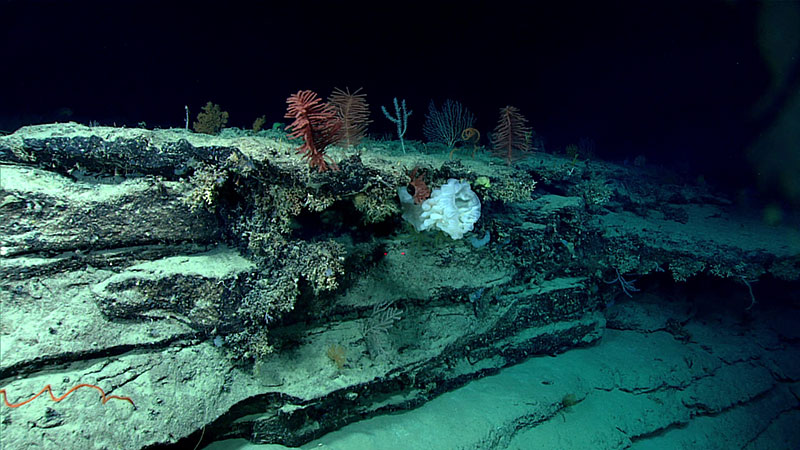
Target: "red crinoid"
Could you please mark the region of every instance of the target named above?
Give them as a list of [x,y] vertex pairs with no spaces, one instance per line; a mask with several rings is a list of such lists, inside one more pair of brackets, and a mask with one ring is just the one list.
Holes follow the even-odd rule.
[[335,142],[338,138],[342,124],[336,113],[336,109],[328,103],[324,103],[313,91],[303,90],[287,98],[287,111],[285,118],[295,119],[288,127],[290,139],[302,138],[305,144],[297,149],[309,163],[312,168],[317,167],[320,173],[330,168],[335,171],[339,169],[334,162],[325,160],[325,148]]
[[520,113],[518,109],[512,106],[507,106],[500,109],[500,117],[493,136],[492,141],[494,151],[506,159],[507,163],[510,165],[514,156],[515,152],[526,151],[530,149],[531,128],[527,126],[527,119]]

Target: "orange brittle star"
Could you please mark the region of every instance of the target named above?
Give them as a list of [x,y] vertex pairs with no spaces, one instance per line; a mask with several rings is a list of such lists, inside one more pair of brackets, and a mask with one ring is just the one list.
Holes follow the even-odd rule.
[[82,384],[78,384],[59,397],[54,396],[50,383],[35,395],[27,400],[14,404],[8,402],[6,389],[0,389],[0,394],[2,394],[5,405],[11,408],[16,408],[26,404],[34,400],[45,392],[48,392],[51,398],[55,402],[59,402],[78,389],[82,387],[90,387],[98,390],[102,396],[102,404],[105,404],[108,400],[113,399],[123,400],[128,402],[136,408],[134,403],[131,398],[123,396],[111,395],[107,395],[103,389],[98,386],[91,384]]

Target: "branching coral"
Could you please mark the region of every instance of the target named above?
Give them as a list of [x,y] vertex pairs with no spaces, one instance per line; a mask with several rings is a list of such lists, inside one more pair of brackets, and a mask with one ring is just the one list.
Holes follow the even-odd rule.
[[194,130],[199,133],[210,134],[216,134],[226,125],[229,116],[227,112],[221,110],[220,106],[209,101],[202,109],[202,112],[198,114],[197,120],[193,124]]
[[366,94],[360,93],[361,87],[352,93],[349,92],[349,87],[344,90],[336,88],[329,98],[329,103],[336,108],[337,114],[342,123],[339,139],[340,145],[344,147],[352,147],[358,144],[362,140],[365,135],[368,124],[372,122],[369,118],[369,106],[366,100]]
[[339,170],[334,162],[325,160],[325,148],[339,140],[339,134],[342,124],[333,105],[324,102],[311,90],[299,91],[287,99],[288,108],[285,117],[295,121],[287,127],[290,139],[303,139],[304,143],[298,150],[309,163],[312,168],[316,167],[320,173],[330,169]]
[[510,166],[516,152],[529,150],[530,146],[531,128],[527,126],[527,119],[522,115],[518,109],[512,106],[506,106],[500,110],[500,117],[492,139],[493,148],[500,156],[504,157]]

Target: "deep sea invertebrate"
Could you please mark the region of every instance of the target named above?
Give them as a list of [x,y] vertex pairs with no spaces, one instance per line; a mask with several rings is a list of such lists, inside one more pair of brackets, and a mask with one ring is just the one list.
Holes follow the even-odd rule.
[[620,272],[618,268],[615,268],[616,277],[609,280],[603,280],[607,284],[612,284],[619,283],[622,290],[624,294],[631,298],[632,298],[631,292],[639,292],[641,289],[636,288],[634,284],[636,280],[635,279],[631,280],[625,279],[623,275]]
[[[471,127],[463,130],[461,134],[461,140],[467,143],[471,143],[473,147],[472,154],[472,158],[474,158],[478,148],[478,144],[480,140],[480,132],[476,129]],[[449,155],[449,159],[452,159],[453,154],[457,149],[455,146],[451,151]]]
[[325,161],[325,148],[337,141],[342,124],[336,113],[336,108],[328,103],[324,103],[312,90],[299,91],[287,99],[287,111],[285,118],[295,119],[293,123],[286,127],[290,130],[289,139],[303,138],[304,144],[297,149],[309,163],[311,167],[316,167],[320,173],[329,169],[338,170],[337,165],[332,161]]
[[464,130],[472,128],[476,120],[473,114],[459,102],[448,99],[444,103],[441,110],[437,109],[433,101],[430,102],[428,112],[425,116],[426,121],[424,125],[423,132],[427,140],[431,142],[438,142],[442,143],[452,149]]
[[343,346],[336,344],[332,344],[328,346],[326,351],[326,355],[330,360],[334,362],[338,370],[342,370],[347,362],[346,350]]
[[408,186],[414,191],[409,193],[412,195],[414,203],[418,205],[422,204],[424,201],[430,197],[431,191],[424,181],[424,174],[417,175],[418,168],[415,167],[408,175],[410,179]]
[[407,111],[405,100],[404,98],[399,105],[396,96],[393,101],[396,113],[395,118],[387,111],[385,107],[381,106],[381,109],[385,117],[397,125],[397,131],[403,153],[406,153],[404,142],[404,135],[407,130],[407,119],[412,113],[412,111]]
[[47,385],[35,395],[27,400],[17,403],[9,403],[7,395],[6,389],[0,389],[0,394],[2,394],[5,405],[11,408],[16,408],[31,402],[45,392],[48,392],[51,398],[55,402],[59,402],[64,399],[73,392],[82,387],[90,387],[99,391],[102,396],[102,404],[104,404],[111,399],[116,399],[126,401],[135,407],[133,400],[129,397],[113,395],[107,395],[103,389],[96,385],[83,383],[84,384],[79,384],[68,390],[66,393],[59,397],[54,396],[50,383]]
[[402,314],[401,310],[394,306],[394,302],[385,300],[374,305],[371,314],[364,321],[362,327],[362,334],[367,347],[368,352],[373,359],[389,356],[389,330],[393,328],[396,322],[402,319]]
[[329,98],[329,103],[336,108],[337,114],[342,123],[340,134],[338,141],[340,146],[347,147],[352,147],[358,144],[364,138],[368,124],[372,122],[369,118],[369,106],[366,100],[366,94],[359,93],[362,88],[357,89],[351,94],[348,87],[344,90],[335,88],[332,94]]
[[209,101],[198,115],[197,120],[193,123],[193,127],[196,132],[213,135],[218,133],[227,123],[229,116],[227,112],[221,110],[220,106]]
[[493,149],[501,156],[505,158],[510,166],[516,152],[525,151],[529,150],[530,146],[531,128],[527,126],[527,119],[520,113],[518,109],[512,106],[507,106],[500,109],[500,117],[492,138]]

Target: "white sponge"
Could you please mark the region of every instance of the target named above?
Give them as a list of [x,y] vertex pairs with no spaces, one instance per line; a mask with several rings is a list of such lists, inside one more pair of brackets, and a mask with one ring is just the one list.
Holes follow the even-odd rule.
[[413,204],[413,200],[404,187],[397,190],[404,210],[403,218],[412,223],[417,231],[422,231],[433,228],[438,228],[454,239],[461,239],[464,234],[472,230],[475,222],[480,218],[481,205],[477,195],[472,191],[468,182],[461,182],[455,179],[449,179],[446,184],[433,190],[430,197],[418,206]]

